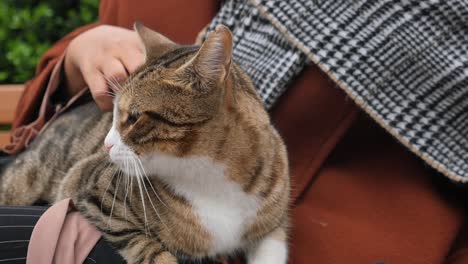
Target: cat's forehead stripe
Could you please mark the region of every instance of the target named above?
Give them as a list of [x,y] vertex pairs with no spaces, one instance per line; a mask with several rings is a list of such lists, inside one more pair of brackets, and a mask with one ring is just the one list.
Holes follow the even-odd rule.
[[170,52],[165,54],[161,57],[153,61],[151,61],[150,65],[141,69],[141,72],[136,73],[135,77],[134,78],[138,80],[139,80],[143,79],[146,75],[150,73],[159,67],[166,67],[175,62],[195,52],[199,49],[199,46],[184,46],[182,47],[174,50]]
[[159,65],[167,66],[174,62],[175,62],[188,55],[193,53],[199,49],[199,46],[187,46],[185,47],[179,48],[162,56],[161,58],[157,60]]

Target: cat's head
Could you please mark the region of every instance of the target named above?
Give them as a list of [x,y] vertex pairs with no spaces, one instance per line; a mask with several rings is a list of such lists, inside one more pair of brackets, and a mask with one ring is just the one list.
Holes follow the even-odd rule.
[[234,104],[235,99],[232,93],[232,86],[229,80],[231,67],[232,45],[232,36],[229,30],[224,26],[218,26],[215,31],[211,32],[201,46],[184,46],[180,45],[136,22],[135,29],[145,46],[146,54],[146,62],[134,73],[128,79],[114,99],[113,124],[105,140],[105,144],[112,161],[124,169],[128,164],[128,157],[143,157],[158,154],[180,157],[194,154],[196,146],[202,143],[209,145],[217,133],[223,133],[222,126],[216,123],[224,122],[219,118],[230,107]]

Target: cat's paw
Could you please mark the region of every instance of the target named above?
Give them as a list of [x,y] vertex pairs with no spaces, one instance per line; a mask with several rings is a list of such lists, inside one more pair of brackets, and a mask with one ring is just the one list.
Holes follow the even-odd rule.
[[272,253],[271,255],[265,255],[255,258],[249,258],[247,262],[249,264],[286,264],[288,260],[281,255],[273,252]]
[[266,239],[260,243],[256,249],[251,251],[248,255],[248,259],[247,264],[287,264],[287,246],[285,241],[280,241],[273,239]]
[[163,264],[176,264],[178,263],[176,257],[169,252],[166,251],[161,253],[155,257],[152,263]]

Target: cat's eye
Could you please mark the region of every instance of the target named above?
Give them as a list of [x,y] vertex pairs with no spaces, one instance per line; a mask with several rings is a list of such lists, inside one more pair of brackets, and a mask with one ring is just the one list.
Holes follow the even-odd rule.
[[132,113],[128,115],[126,122],[128,125],[132,125],[137,122],[138,118],[139,120],[139,115],[134,113]]

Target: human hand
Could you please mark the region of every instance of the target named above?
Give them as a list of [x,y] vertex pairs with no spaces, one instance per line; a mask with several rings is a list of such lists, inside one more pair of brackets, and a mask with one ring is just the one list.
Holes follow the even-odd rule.
[[68,95],[72,96],[79,92],[83,87],[89,87],[92,95],[98,106],[104,111],[108,111],[112,109],[112,99],[110,95],[112,91],[109,85],[109,81],[123,82],[133,71],[144,62],[144,48],[138,36],[134,31],[118,27],[106,25],[102,25],[85,32],[74,39],[70,43],[65,56],[65,66],[66,90]]

